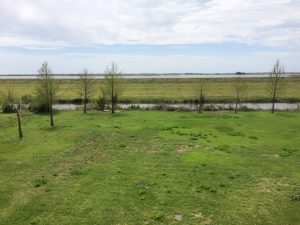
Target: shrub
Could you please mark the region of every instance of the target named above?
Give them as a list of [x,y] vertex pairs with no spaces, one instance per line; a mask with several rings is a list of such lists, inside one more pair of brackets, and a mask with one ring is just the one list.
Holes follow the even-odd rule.
[[219,110],[215,105],[211,104],[207,106],[204,108],[204,111],[218,111]]
[[2,112],[5,113],[15,113],[17,111],[13,104],[12,105],[8,104],[3,104],[2,107]]
[[153,108],[151,109],[156,110],[165,110],[166,106],[164,104],[161,104],[153,106]]
[[239,111],[255,111],[255,109],[252,109],[246,106],[241,106],[239,109]]
[[10,87],[9,86],[5,92],[0,92],[0,102],[2,106],[2,109],[3,113],[12,113],[16,112],[15,103],[15,96],[12,88]]
[[49,107],[49,106],[46,101],[41,98],[36,97],[29,105],[29,109],[31,112],[38,113],[46,113],[50,112]]
[[[74,98],[72,99],[58,99],[57,102],[61,104],[82,104],[83,100],[82,98]],[[87,101],[88,102],[90,102],[88,98]]]
[[185,107],[181,106],[180,105],[177,109],[178,112],[189,112],[193,110],[190,108]]
[[140,105],[133,105],[135,104],[131,105],[130,106],[128,109],[129,110],[141,110],[141,109]]
[[23,95],[21,98],[21,100],[22,104],[26,104],[26,105],[30,104],[33,100],[33,97],[30,95]]
[[97,106],[99,110],[104,111],[105,107],[107,103],[107,99],[105,97],[101,96],[100,96],[97,101]]
[[177,111],[177,108],[173,106],[167,105],[165,108],[166,111],[172,111],[170,112]]

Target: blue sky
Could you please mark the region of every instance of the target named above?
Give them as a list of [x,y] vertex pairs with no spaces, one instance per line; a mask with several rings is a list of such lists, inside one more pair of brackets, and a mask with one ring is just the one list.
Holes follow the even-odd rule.
[[77,73],[86,68],[95,73],[103,72],[106,66],[115,60],[125,73],[135,73],[144,72],[149,73],[188,72],[211,73],[234,72],[238,71],[251,72],[270,71],[275,60],[279,59],[284,63],[286,70],[291,72],[300,71],[300,1],[292,0],[246,0],[130,0],[126,1],[116,0],[107,1],[103,0],[79,0],[75,1],[65,0],[56,1],[50,0],[16,0],[10,1],[0,0],[0,74],[27,73],[35,73],[43,61],[48,61],[55,73]]

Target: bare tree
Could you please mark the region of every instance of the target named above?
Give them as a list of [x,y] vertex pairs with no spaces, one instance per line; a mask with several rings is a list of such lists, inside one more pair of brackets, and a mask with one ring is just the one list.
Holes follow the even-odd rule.
[[37,93],[38,97],[43,99],[46,102],[50,116],[50,123],[51,127],[54,127],[53,110],[52,106],[58,90],[58,84],[54,78],[50,67],[49,67],[47,62],[44,62],[38,71],[38,80]]
[[87,111],[87,106],[88,100],[94,92],[93,85],[94,80],[90,74],[89,76],[89,73],[87,69],[84,69],[82,73],[79,77],[80,86],[79,88],[80,94],[83,99],[84,108],[83,109],[84,113],[88,112]]
[[248,86],[247,85],[242,79],[244,79],[239,75],[237,75],[234,79],[234,85],[235,101],[235,113],[239,112],[238,111],[238,106],[240,103],[241,97],[245,95],[247,91]]
[[123,80],[121,71],[118,69],[118,65],[117,64],[113,62],[106,70],[105,73],[105,77],[102,84],[101,89],[102,89],[101,92],[105,95],[109,96],[111,105],[111,113],[114,113],[115,111],[115,107],[120,96],[124,88],[122,80]]
[[274,113],[275,109],[275,104],[278,100],[280,95],[284,88],[284,79],[285,77],[284,72],[284,68],[283,64],[281,64],[279,60],[277,60],[273,67],[273,69],[271,73],[270,72],[268,87],[268,91],[271,98],[272,105],[272,109],[271,112]]
[[200,80],[196,87],[196,94],[198,98],[198,111],[200,114],[203,110],[203,107],[207,99],[206,100],[207,96],[207,91],[208,91],[206,82],[204,80],[200,79]]
[[[16,103],[16,98],[13,89],[14,88],[8,87],[6,91],[7,92],[0,92],[0,98],[4,112],[15,112],[17,116],[18,132],[20,140],[21,139],[23,138],[23,134],[22,130],[20,113],[18,107]],[[20,106],[21,108],[21,105]]]

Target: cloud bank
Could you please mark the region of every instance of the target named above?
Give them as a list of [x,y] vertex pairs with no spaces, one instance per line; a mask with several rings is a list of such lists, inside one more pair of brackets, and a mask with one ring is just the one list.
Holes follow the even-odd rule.
[[112,0],[108,1],[104,0],[62,0],[58,1],[48,0],[0,0],[0,46],[7,46],[53,48],[78,45],[105,44],[148,44],[152,45],[179,44],[188,44],[232,42],[273,46],[300,46],[300,1],[292,0],[205,0]]
[[43,61],[49,61],[56,72],[71,73],[78,72],[84,67],[90,68],[95,72],[102,72],[110,61],[118,61],[125,72],[228,72],[243,71],[248,72],[269,71],[277,57],[282,59],[288,71],[300,71],[300,0],[154,0],[47,0],[0,0],[0,74],[11,73],[34,73]]

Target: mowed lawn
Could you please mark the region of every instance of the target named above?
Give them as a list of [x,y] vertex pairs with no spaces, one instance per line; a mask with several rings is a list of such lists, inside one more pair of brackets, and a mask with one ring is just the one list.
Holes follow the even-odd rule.
[[50,129],[48,115],[26,114],[22,116],[24,135],[22,142],[18,140],[15,114],[0,114],[0,224],[6,225],[31,224],[105,224],[226,224],[263,224],[293,225],[300,224],[300,201],[292,201],[291,196],[300,194],[300,112],[277,112],[273,115],[269,112],[243,112],[236,115],[230,112],[191,113],[175,112],[136,111],[119,112],[112,117],[109,113],[91,112],[85,115],[81,111],[61,112],[55,115],[56,128]]

